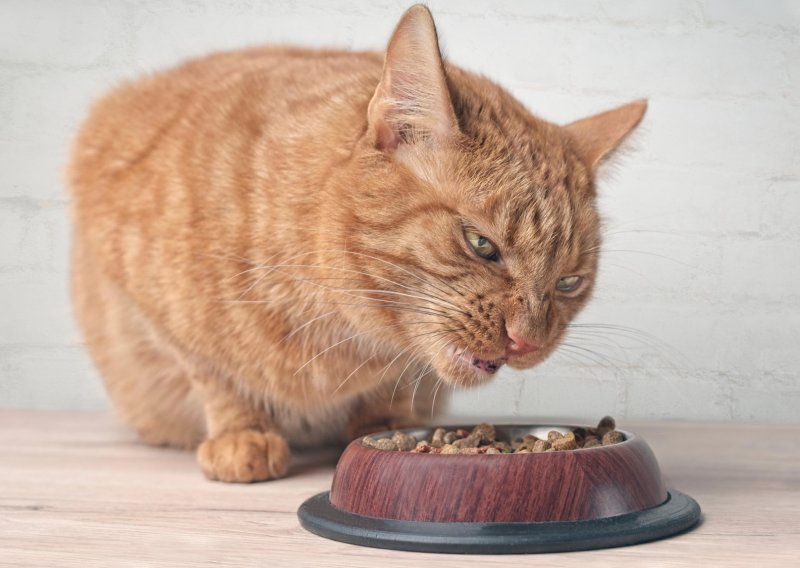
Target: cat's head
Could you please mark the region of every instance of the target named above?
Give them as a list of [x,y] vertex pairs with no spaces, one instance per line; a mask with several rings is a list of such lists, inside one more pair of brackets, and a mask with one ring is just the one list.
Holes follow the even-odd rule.
[[359,183],[346,237],[353,273],[367,274],[359,284],[373,309],[363,317],[375,318],[377,333],[430,366],[448,383],[463,385],[478,384],[490,378],[503,363],[515,368],[528,368],[544,360],[557,346],[567,324],[587,302],[594,285],[601,235],[594,188],[595,169],[640,121],[647,107],[643,100],[561,127],[531,116],[514,98],[488,80],[442,64],[434,24],[427,9],[417,5],[404,14],[390,41],[380,82],[369,105],[367,130],[354,161]]

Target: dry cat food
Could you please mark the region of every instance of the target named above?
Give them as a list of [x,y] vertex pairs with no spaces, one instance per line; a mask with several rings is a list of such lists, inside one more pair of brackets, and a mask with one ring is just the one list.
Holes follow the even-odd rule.
[[430,440],[417,441],[414,436],[398,431],[390,438],[382,438],[376,439],[366,435],[362,440],[362,445],[388,451],[402,451],[418,453],[451,454],[484,454],[539,453],[571,450],[616,444],[625,440],[624,434],[616,430],[615,420],[607,415],[594,427],[579,427],[565,433],[553,430],[548,433],[546,438],[529,435],[509,441],[498,439],[495,427],[487,423],[479,424],[471,430],[457,429],[450,431],[441,427],[434,430]]

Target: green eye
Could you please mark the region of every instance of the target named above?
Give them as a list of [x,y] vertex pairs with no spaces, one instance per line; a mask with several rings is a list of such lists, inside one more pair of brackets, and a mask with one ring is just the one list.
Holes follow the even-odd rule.
[[574,276],[564,276],[558,279],[556,285],[556,289],[561,292],[570,292],[574,291],[578,289],[582,283],[583,279],[579,276],[572,275]]
[[481,257],[488,260],[493,261],[499,260],[499,253],[493,244],[485,237],[471,230],[465,230],[464,234],[471,247]]

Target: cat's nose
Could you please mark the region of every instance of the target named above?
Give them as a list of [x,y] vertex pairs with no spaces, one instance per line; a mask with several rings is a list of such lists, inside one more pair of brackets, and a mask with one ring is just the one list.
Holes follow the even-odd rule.
[[526,337],[517,331],[510,327],[507,327],[506,330],[509,340],[506,350],[507,356],[517,355],[516,356],[529,354],[539,350],[540,346],[532,339]]

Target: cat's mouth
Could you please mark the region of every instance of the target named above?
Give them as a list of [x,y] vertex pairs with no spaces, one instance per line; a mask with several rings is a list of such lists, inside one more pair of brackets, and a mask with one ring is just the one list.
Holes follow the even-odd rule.
[[471,367],[475,370],[486,375],[493,375],[508,361],[505,357],[494,359],[485,359],[477,357],[472,353],[466,350],[451,348],[450,353],[451,358],[460,363]]

